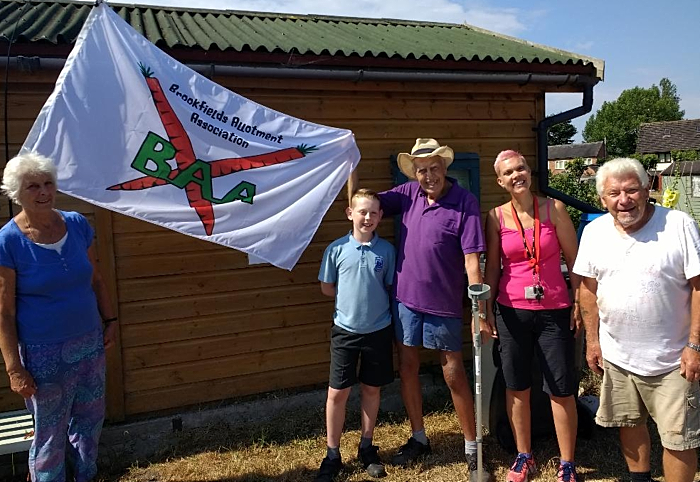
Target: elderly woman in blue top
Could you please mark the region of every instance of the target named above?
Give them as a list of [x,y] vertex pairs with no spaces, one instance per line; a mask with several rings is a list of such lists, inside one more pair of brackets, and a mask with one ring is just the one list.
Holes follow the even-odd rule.
[[48,158],[32,153],[12,158],[5,168],[1,190],[14,202],[22,207],[22,211],[0,229],[0,346],[12,390],[25,398],[26,406],[35,417],[35,433],[29,456],[30,475],[33,481],[64,481],[66,477],[65,461],[69,460],[76,482],[88,481],[96,475],[97,448],[105,411],[105,363],[104,348],[114,343],[116,315],[105,285],[96,268],[92,228],[81,214],[53,209],[56,193],[56,168]]

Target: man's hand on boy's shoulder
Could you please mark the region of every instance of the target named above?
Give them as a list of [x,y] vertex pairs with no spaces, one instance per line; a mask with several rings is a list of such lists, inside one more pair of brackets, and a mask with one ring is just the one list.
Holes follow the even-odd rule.
[[335,285],[334,283],[329,283],[321,282],[321,290],[324,295],[332,297],[335,297],[336,294]]

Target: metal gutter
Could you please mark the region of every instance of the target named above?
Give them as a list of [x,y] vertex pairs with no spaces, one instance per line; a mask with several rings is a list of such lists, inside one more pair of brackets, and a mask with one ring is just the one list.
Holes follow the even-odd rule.
[[[563,85],[591,86],[597,83],[598,79],[592,76],[577,74],[544,74],[497,72],[474,72],[426,70],[405,70],[401,71],[391,70],[355,68],[330,68],[326,69],[277,66],[258,66],[187,63],[186,65],[201,74],[211,78],[215,75],[246,77],[289,78],[318,80],[323,79],[341,80],[357,82],[364,81],[427,82],[473,82],[496,83],[515,83],[521,85],[536,83]],[[63,68],[66,59],[16,56],[10,58],[10,65],[22,71],[59,70]],[[7,57],[0,57],[0,63],[7,63]]]
[[537,149],[538,187],[541,193],[545,195],[561,201],[585,213],[603,213],[600,209],[553,188],[549,187],[548,153],[547,132],[550,127],[556,124],[579,117],[588,113],[592,110],[593,100],[593,88],[594,84],[586,84],[584,88],[583,95],[582,105],[573,109],[545,118],[539,122],[536,129],[537,133]]
[[421,82],[427,81],[436,82],[473,82],[526,84],[531,83],[544,83],[564,85],[572,84],[585,85],[598,82],[596,78],[580,75],[548,75],[544,74],[475,72],[410,70],[402,71],[371,69],[314,69],[300,68],[214,65],[208,66],[189,66],[195,70],[208,69],[213,74],[255,77],[346,80],[355,82],[368,81]]

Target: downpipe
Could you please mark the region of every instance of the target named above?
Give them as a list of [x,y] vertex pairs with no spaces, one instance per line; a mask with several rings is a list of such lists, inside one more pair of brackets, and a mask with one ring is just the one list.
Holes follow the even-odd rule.
[[582,105],[573,109],[545,118],[539,122],[536,129],[537,135],[537,149],[538,187],[540,191],[545,195],[561,201],[570,206],[585,213],[602,213],[603,211],[598,208],[573,197],[549,186],[548,152],[547,133],[549,128],[556,124],[579,117],[588,113],[592,110],[593,100],[593,89],[594,85],[591,83],[584,86]]

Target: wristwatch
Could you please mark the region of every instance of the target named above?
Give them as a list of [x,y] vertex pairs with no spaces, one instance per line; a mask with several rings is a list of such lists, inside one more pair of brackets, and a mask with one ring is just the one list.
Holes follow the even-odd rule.
[[483,320],[485,320],[487,318],[486,313],[482,312],[479,312],[478,315],[479,318]]

